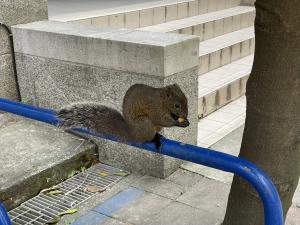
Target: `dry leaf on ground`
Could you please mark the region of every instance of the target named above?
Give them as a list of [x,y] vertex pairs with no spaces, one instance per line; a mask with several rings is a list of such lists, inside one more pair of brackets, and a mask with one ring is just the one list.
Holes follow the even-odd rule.
[[112,174],[116,176],[120,176],[124,177],[130,175],[128,173],[124,172],[117,172]]
[[39,193],[44,193],[52,191],[59,190],[60,188],[60,187],[56,185],[49,188],[45,189],[44,189]]
[[99,174],[98,172],[99,176],[105,177],[109,175],[107,172],[99,172]]
[[62,216],[68,214],[73,214],[77,212],[79,210],[75,208],[74,209],[70,209],[66,211],[59,213],[59,216]]
[[49,191],[51,192],[46,193],[46,195],[53,195],[64,194],[64,192],[59,190],[55,190],[53,191]]
[[105,189],[97,186],[88,186],[84,189],[87,191],[92,193],[103,192],[105,191]]

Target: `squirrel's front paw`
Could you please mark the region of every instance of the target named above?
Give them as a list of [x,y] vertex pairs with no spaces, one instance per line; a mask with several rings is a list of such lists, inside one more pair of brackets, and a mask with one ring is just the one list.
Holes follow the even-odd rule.
[[155,145],[158,151],[160,149],[161,145],[161,137],[165,137],[164,136],[158,133],[156,133],[152,141]]

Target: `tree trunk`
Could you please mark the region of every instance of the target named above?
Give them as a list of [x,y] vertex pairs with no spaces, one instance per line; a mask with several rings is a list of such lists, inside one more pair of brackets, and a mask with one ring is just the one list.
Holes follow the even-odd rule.
[[[255,57],[252,72],[248,81],[246,94],[247,98],[247,107],[245,128],[239,157],[249,160],[266,172],[276,186],[282,200],[284,219],[292,201],[293,195],[299,179],[300,171],[300,0],[256,0],[256,18],[255,22],[256,44]],[[223,225],[264,225],[262,204],[254,189],[240,178],[234,177],[228,202],[227,210]]]

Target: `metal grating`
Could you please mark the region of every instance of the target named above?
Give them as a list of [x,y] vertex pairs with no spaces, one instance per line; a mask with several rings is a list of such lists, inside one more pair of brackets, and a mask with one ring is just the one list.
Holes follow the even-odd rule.
[[[109,166],[101,164],[97,164],[86,170],[76,175],[57,185],[60,187],[59,190],[64,192],[64,194],[52,195],[48,195],[41,193],[33,198],[23,203],[18,207],[12,210],[8,213],[13,225],[25,225],[30,224],[39,225],[44,224],[48,221],[56,217],[60,213],[73,208],[77,207],[77,206],[95,195],[95,193],[88,192],[84,189],[88,186],[96,186],[100,188],[106,189],[108,188],[123,178],[112,174],[119,172],[123,172],[122,170]],[[99,175],[100,172],[105,172],[109,175],[104,177]]]

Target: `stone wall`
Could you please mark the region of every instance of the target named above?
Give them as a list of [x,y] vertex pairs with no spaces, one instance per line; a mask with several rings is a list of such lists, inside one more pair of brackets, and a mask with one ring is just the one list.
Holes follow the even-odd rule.
[[[47,10],[47,0],[0,0],[0,22],[9,26],[41,20],[47,19],[48,15]],[[17,99],[16,85],[14,76],[13,71],[11,49],[10,50],[9,37],[7,31],[2,27],[0,25],[0,87],[0,97],[8,98],[13,100]]]
[[[131,85],[138,83],[142,83],[157,87],[173,83],[178,83],[186,94],[189,102],[189,118],[191,125],[186,129],[174,128],[164,130],[164,135],[177,140],[196,145],[197,135],[197,102],[198,86],[197,81],[199,38],[185,35],[155,33],[125,29],[99,28],[69,23],[49,21],[42,21],[13,27],[18,75],[22,99],[38,106],[56,109],[72,102],[85,100],[96,101],[120,110],[124,94]],[[108,141],[100,140],[99,145],[100,161],[127,169],[162,177],[166,176],[178,168],[180,161],[157,155],[120,144]]]

